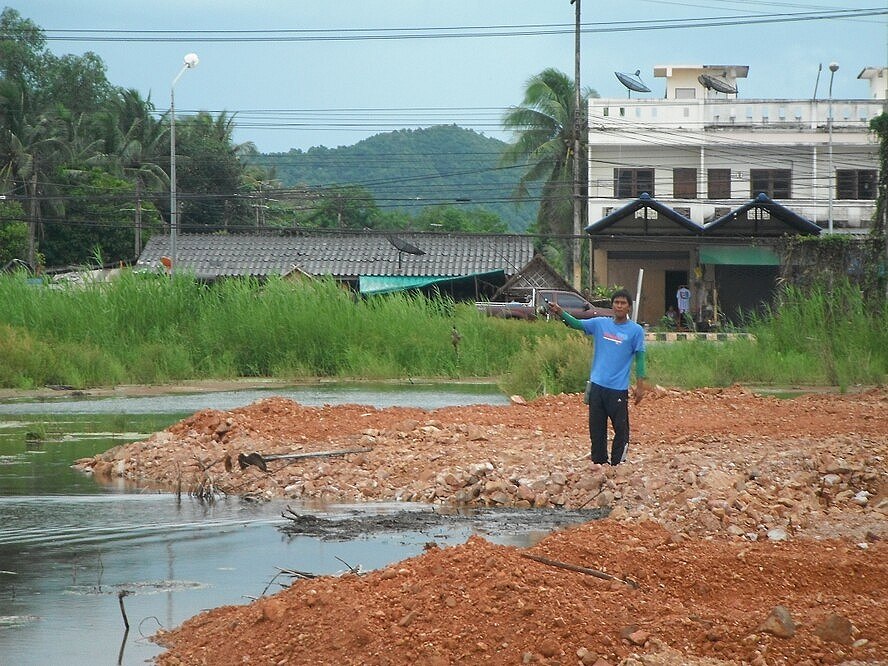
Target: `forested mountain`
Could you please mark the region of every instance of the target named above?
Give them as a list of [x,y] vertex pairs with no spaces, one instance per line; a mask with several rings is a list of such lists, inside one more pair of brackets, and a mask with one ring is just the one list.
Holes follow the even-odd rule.
[[523,232],[536,219],[537,201],[517,203],[510,198],[523,172],[521,168],[500,166],[500,157],[506,143],[454,125],[415,130],[400,130],[376,135],[352,145],[335,148],[317,147],[305,151],[293,150],[286,153],[258,154],[249,160],[263,167],[274,170],[274,174],[284,187],[348,185],[361,185],[373,194],[379,208],[384,211],[401,210],[415,217],[425,206],[458,206],[467,210],[480,208],[498,215],[512,231]]
[[56,56],[48,50],[44,30],[12,8],[0,10],[0,34],[5,35],[0,54],[0,267],[24,262],[32,270],[66,269],[71,265],[132,263],[153,234],[172,234],[173,222],[181,233],[211,233],[259,228],[280,229],[304,228],[397,230],[404,229],[480,233],[521,232],[536,220],[538,190],[530,195],[535,201],[517,205],[510,197],[528,167],[525,158],[500,166],[506,143],[454,126],[397,131],[372,137],[351,146],[261,155],[250,141],[234,144],[235,118],[224,112],[217,115],[204,111],[178,119],[174,154],[180,157],[173,191],[170,117],[134,90],[115,86],[107,79],[105,64],[94,54]]

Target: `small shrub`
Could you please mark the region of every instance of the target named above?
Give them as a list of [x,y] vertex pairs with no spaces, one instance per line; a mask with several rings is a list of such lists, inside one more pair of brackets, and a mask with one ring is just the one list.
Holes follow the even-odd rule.
[[548,337],[529,342],[512,358],[508,369],[500,383],[501,388],[508,394],[519,394],[527,398],[550,394],[582,392],[588,379],[591,355],[591,346],[584,336],[577,334],[571,334],[560,337]]

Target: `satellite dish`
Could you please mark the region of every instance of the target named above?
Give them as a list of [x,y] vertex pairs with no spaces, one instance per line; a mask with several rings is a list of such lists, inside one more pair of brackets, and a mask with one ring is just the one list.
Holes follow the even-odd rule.
[[393,235],[386,235],[387,240],[400,252],[404,252],[416,255],[424,255],[426,252],[407,242]]
[[615,72],[614,73],[618,80],[628,89],[630,98],[632,91],[647,93],[652,91],[640,80],[640,70],[636,70],[634,74]]
[[737,87],[722,79],[710,75],[702,74],[698,76],[698,80],[705,88],[728,94],[737,94]]

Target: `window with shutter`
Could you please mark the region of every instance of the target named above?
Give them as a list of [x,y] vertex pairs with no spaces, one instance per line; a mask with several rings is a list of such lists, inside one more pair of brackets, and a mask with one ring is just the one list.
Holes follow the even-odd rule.
[[697,170],[693,168],[675,168],[673,171],[673,195],[675,198],[688,199],[697,199]]
[[731,199],[731,174],[730,169],[709,169],[707,173],[708,183],[708,198],[713,199]]
[[877,170],[838,169],[836,173],[836,199],[844,199],[875,200],[877,191]]
[[750,172],[750,192],[752,199],[759,195],[757,194],[763,193],[773,199],[791,199],[791,170],[787,169],[752,169]]
[[646,193],[653,197],[655,196],[654,187],[654,169],[644,169],[616,168],[614,171],[614,192],[616,198],[638,198],[642,193]]

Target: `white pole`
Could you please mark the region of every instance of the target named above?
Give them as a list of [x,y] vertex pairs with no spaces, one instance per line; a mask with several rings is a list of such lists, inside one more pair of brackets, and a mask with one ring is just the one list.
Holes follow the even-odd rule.
[[833,233],[833,191],[834,187],[833,160],[833,143],[832,139],[833,129],[833,108],[832,87],[834,74],[839,68],[838,63],[832,62],[829,66],[830,72],[829,93],[828,116],[827,122],[828,128],[828,229],[829,233]]
[[171,257],[170,275],[177,269],[178,256],[177,241],[178,224],[177,205],[176,144],[174,92],[175,86],[182,74],[188,69],[196,67],[199,61],[198,56],[193,53],[189,53],[184,58],[183,66],[172,82],[170,90],[170,251]]
[[170,92],[170,213],[170,257],[171,261],[170,274],[172,275],[177,266],[178,255],[177,248],[177,189],[176,156],[175,116],[174,97],[174,89],[176,81],[184,70],[184,67],[173,82]]
[[638,312],[640,308],[640,303],[644,270],[643,268],[640,268],[638,273],[637,288],[635,303],[632,314],[632,320],[636,322],[638,317]]

